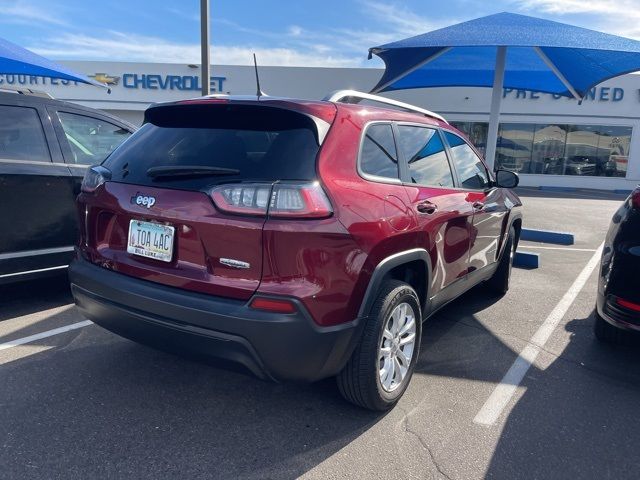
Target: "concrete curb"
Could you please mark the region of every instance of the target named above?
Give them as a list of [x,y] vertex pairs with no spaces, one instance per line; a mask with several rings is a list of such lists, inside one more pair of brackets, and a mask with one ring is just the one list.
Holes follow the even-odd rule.
[[567,192],[574,192],[578,190],[577,188],[573,187],[550,186],[540,186],[537,188],[541,191],[546,191]]

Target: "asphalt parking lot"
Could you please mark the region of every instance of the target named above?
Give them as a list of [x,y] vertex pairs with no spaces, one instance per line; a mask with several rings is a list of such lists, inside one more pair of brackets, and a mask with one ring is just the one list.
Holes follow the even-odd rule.
[[[74,325],[84,320],[74,309],[64,276],[0,288],[0,478],[340,478],[520,478],[637,478],[640,468],[636,447],[640,442],[640,348],[598,345],[592,333],[598,251],[612,215],[624,196],[593,192],[553,193],[522,189],[526,227],[574,232],[576,244],[568,247],[522,242],[521,248],[541,254],[542,267],[536,270],[513,269],[512,288],[503,299],[488,298],[480,288],[471,291],[425,324],[419,366],[408,390],[396,408],[386,414],[375,414],[350,406],[340,398],[332,379],[311,385],[280,385],[263,382],[250,376],[156,351],[117,337],[93,325]],[[39,333],[71,325],[80,328],[39,339]],[[32,342],[14,346],[13,342],[34,335]]]

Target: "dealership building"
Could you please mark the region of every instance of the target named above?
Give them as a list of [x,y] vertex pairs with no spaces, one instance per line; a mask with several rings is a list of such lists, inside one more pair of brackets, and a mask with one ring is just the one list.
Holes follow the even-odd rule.
[[[496,164],[520,173],[522,185],[630,190],[640,182],[640,75],[632,74],[613,79],[594,88],[581,104],[572,99],[528,91],[504,89],[503,96]],[[61,63],[109,85],[111,91],[68,81],[20,75],[0,75],[0,87],[18,88],[23,87],[46,91],[55,97],[106,111],[137,125],[142,124],[144,111],[151,103],[191,98],[200,95],[201,85],[199,65],[175,64],[73,61]],[[359,68],[260,67],[261,88],[270,95],[320,100],[330,91],[347,88],[369,92],[383,73],[381,69]],[[480,150],[485,149],[491,90],[480,88],[456,87],[411,90],[396,92],[387,95],[437,112],[468,135]],[[254,69],[249,66],[213,66],[211,70],[211,93],[253,94],[256,90]]]

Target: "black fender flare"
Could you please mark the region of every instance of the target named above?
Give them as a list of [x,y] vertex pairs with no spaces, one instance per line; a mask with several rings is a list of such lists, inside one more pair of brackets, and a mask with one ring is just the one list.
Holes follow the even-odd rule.
[[428,299],[429,283],[432,276],[431,261],[428,252],[422,248],[417,248],[397,253],[385,258],[376,266],[370,279],[358,313],[358,318],[363,318],[368,315],[376,299],[376,295],[380,287],[385,276],[393,269],[401,265],[419,260],[424,263],[426,271],[426,287],[425,298],[420,300],[423,307],[428,306]]
[[[511,228],[517,220],[523,221],[523,214],[519,211],[511,211],[508,217],[505,225],[505,229],[503,239],[500,243],[500,249],[498,257],[498,262],[501,261],[502,257],[504,253],[507,237]],[[519,237],[514,239],[517,243]]]

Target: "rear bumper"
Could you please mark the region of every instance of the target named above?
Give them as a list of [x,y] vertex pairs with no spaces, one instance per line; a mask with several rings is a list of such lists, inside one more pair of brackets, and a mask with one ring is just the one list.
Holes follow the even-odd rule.
[[334,327],[322,328],[315,324],[299,301],[290,299],[298,305],[298,312],[291,314],[277,314],[251,309],[246,302],[205,295],[156,284],[131,277],[96,266],[82,259],[75,259],[68,268],[71,286],[76,304],[82,314],[97,324],[124,337],[162,349],[192,354],[197,356],[234,362],[243,365],[259,377],[276,380],[313,381],[337,374],[345,365],[359,337],[359,327],[362,322],[355,321]]
[[597,301],[597,308],[599,316],[612,325],[625,330],[631,330],[640,332],[640,313],[634,311],[617,304],[615,295],[606,295],[598,294]]

